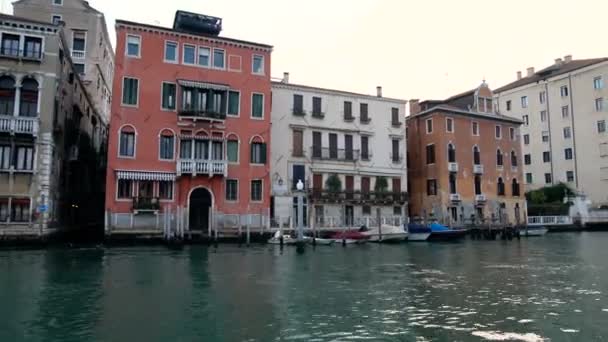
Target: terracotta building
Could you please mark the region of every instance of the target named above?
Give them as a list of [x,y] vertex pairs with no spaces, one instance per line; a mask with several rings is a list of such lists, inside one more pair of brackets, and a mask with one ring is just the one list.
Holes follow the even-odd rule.
[[480,87],[442,101],[410,101],[410,115],[407,119],[408,178],[410,183],[410,213],[412,218],[436,219],[445,224],[460,225],[476,222],[516,224],[525,222],[525,202],[522,173],[521,145],[519,139],[520,120],[494,113],[492,92],[484,81]]
[[221,19],[182,11],[178,11],[172,28],[161,27],[118,20],[116,24],[117,40],[115,78],[109,144],[106,202],[107,219],[106,230],[145,227],[159,228],[167,211],[181,213],[182,225],[192,232],[209,233],[212,227],[231,225],[237,226],[255,216],[254,222],[261,224],[268,215],[270,203],[270,191],[268,153],[270,146],[270,110],[271,92],[270,67],[272,46],[221,37]]

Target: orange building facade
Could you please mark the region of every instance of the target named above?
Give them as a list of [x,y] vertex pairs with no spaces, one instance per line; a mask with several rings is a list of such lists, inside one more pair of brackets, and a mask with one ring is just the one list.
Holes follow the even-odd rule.
[[410,101],[410,115],[407,120],[408,164],[408,177],[410,184],[410,214],[413,219],[437,220],[445,224],[456,226],[475,223],[525,224],[526,211],[523,182],[521,147],[519,132],[521,121],[494,113],[492,92],[485,83],[478,88],[442,101]]
[[270,72],[272,46],[220,37],[221,19],[187,12],[177,11],[173,29],[118,20],[116,24],[117,38],[115,73],[109,139],[106,202],[107,221],[106,228],[133,228],[139,225],[159,227],[162,213],[173,212],[183,215],[183,224],[191,231],[210,232],[213,225],[239,224],[248,216],[255,215],[259,223],[268,215],[270,204],[269,170],[271,89]]

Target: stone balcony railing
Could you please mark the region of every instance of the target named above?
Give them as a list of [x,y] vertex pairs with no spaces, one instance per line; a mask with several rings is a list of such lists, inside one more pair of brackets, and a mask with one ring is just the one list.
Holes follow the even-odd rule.
[[39,128],[38,118],[34,117],[27,117],[0,115],[0,132],[8,133],[13,134],[30,134],[35,136],[38,134]]
[[181,159],[177,161],[177,175],[180,176],[184,174],[191,174],[192,176],[203,175],[208,175],[210,178],[216,175],[221,176],[227,176],[227,161],[215,160],[203,160],[185,159]]

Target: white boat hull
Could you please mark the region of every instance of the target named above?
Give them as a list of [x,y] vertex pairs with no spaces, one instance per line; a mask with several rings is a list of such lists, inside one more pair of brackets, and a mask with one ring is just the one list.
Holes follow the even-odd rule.
[[430,231],[429,233],[417,233],[411,234],[411,232],[408,236],[408,241],[426,241],[429,237],[431,235]]
[[547,235],[548,229],[546,228],[537,228],[533,229],[527,229],[523,231],[524,235],[529,236],[544,236],[546,233]]
[[337,244],[344,244],[342,243],[349,244],[362,244],[367,242],[367,240],[363,240],[347,239],[346,240],[340,239],[333,239],[333,241]]
[[369,241],[374,242],[394,242],[403,241],[408,238],[408,233],[398,226],[382,225],[382,230],[380,231],[377,227],[361,233],[369,237]]

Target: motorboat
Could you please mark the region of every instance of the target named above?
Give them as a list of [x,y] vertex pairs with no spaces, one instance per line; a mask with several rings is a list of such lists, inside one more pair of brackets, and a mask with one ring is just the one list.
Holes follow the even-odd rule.
[[360,232],[356,231],[342,231],[340,232],[336,232],[331,234],[329,238],[333,240],[337,243],[354,244],[359,244],[364,243],[368,241],[370,237]]
[[520,231],[521,235],[528,236],[543,236],[548,233],[548,229],[545,227],[539,226],[541,227],[527,227],[521,230]]
[[408,236],[408,241],[426,241],[430,236],[432,232],[431,228],[425,225],[410,223],[412,224],[405,225],[403,226],[407,228]]
[[[288,234],[283,234],[280,231],[277,231],[274,236],[270,239],[268,241],[269,244],[281,245],[281,234],[282,234],[283,240],[283,245],[294,245],[298,243],[298,239]],[[308,243],[313,239],[309,237],[304,236],[304,242]]]
[[[333,239],[318,238],[314,238],[314,244],[319,245],[325,245],[329,246],[334,244],[337,241]],[[313,238],[311,237],[307,237],[307,242],[313,243]]]
[[463,239],[467,233],[467,229],[452,228],[436,223],[432,223],[428,226],[431,230],[431,234],[428,238],[428,241],[453,241]]
[[362,227],[359,231],[362,234],[369,237],[369,241],[374,242],[398,242],[406,240],[408,237],[408,233],[404,230],[402,226],[395,226],[383,224],[379,227],[370,228],[366,227]]

